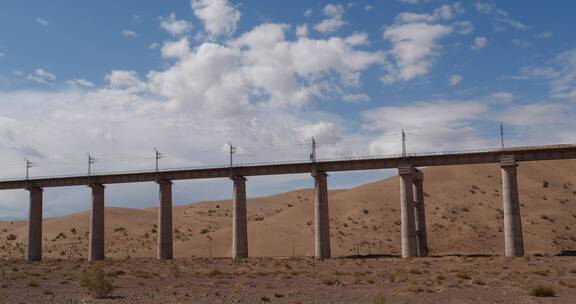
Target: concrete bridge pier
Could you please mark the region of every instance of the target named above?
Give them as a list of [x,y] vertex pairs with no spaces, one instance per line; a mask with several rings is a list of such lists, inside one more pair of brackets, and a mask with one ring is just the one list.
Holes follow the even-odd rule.
[[424,194],[423,181],[424,183],[423,173],[419,170],[415,169],[413,176],[413,191],[415,218],[415,230],[417,242],[416,245],[417,257],[424,257],[428,256],[428,250],[427,233],[426,224],[425,209]]
[[513,155],[506,155],[501,157],[500,162],[502,174],[502,187],[504,218],[505,248],[505,255],[508,257],[518,257],[524,255],[524,248],[520,209],[518,189],[517,178],[517,164]]
[[402,257],[405,258],[415,257],[417,254],[417,247],[415,228],[415,214],[414,210],[413,187],[412,175],[414,170],[412,166],[405,165],[398,168],[400,179],[401,215],[401,233],[402,253]]
[[157,182],[159,186],[159,204],[158,227],[158,238],[157,259],[162,260],[173,260],[173,235],[172,212],[172,182],[168,180],[158,180]]
[[331,258],[330,230],[328,197],[327,175],[324,171],[314,171],[312,174],[315,180],[315,257],[319,259]]
[[28,234],[28,243],[26,259],[28,261],[42,261],[42,239],[43,203],[43,189],[39,187],[30,187],[26,189],[29,191],[29,211]]
[[105,212],[104,185],[100,184],[90,184],[89,186],[92,190],[92,207],[90,217],[90,230],[89,253],[89,261],[105,260]]
[[247,219],[246,194],[246,178],[242,176],[233,176],[232,179],[234,183],[233,194],[233,242],[232,255],[233,259],[243,259],[248,257],[248,242]]

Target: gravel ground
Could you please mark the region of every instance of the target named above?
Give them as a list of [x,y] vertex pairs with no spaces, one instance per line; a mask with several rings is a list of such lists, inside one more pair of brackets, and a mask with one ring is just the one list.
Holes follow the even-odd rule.
[[[133,258],[125,260],[109,260],[101,262],[109,279],[113,280],[114,290],[107,298],[96,300],[79,284],[83,270],[90,269],[91,264],[84,260],[49,260],[38,263],[29,263],[19,260],[0,260],[0,303],[355,303],[576,303],[576,257],[529,257],[514,259],[499,257],[454,257],[453,256],[404,260],[397,258],[340,258],[321,261],[308,258],[252,258],[237,262],[230,259],[194,258],[163,262],[148,258]],[[531,289],[539,285],[544,285],[553,289],[557,296],[546,298],[530,296]]]

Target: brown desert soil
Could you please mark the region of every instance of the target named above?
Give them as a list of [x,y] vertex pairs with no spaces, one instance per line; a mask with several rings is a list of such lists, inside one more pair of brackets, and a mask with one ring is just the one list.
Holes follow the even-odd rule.
[[[148,258],[132,258],[125,260],[110,260],[101,262],[116,288],[108,298],[95,300],[79,284],[81,272],[91,266],[84,260],[51,260],[32,264],[21,261],[1,261],[2,281],[0,291],[0,303],[280,303],[532,303],[574,303],[576,299],[576,260],[572,257],[529,257],[510,259],[499,257],[451,257],[444,257],[403,260],[399,258],[338,258],[321,261],[310,258],[252,258],[238,262],[225,258],[190,258],[178,259],[172,262],[163,262]],[[550,286],[556,293],[556,297],[546,298],[532,297],[529,292],[537,285]]]

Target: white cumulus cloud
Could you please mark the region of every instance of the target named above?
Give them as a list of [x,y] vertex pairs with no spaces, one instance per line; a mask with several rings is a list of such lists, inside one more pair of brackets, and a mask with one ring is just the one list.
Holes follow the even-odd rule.
[[398,24],[388,28],[384,32],[384,38],[390,41],[393,46],[391,52],[396,64],[387,66],[388,74],[383,77],[384,83],[389,84],[400,80],[405,81],[428,74],[438,55],[440,47],[438,40],[448,35],[452,32],[452,27],[444,25],[418,22],[416,23]]
[[444,5],[434,10],[430,13],[411,13],[407,12],[401,13],[396,17],[393,25],[389,26],[384,30],[383,38],[392,44],[392,49],[388,52],[394,61],[385,64],[385,75],[381,77],[382,81],[386,84],[391,84],[398,81],[407,81],[419,77],[427,75],[436,61],[440,54],[442,47],[440,40],[454,32],[454,26],[445,23],[464,13],[464,10],[459,2],[451,5]]
[[521,69],[519,75],[512,76],[510,78],[518,80],[536,80],[539,82],[543,80],[547,82],[550,89],[550,97],[555,98],[572,100],[576,101],[576,49],[572,49],[561,53],[540,65],[528,66]]
[[28,75],[27,78],[28,79],[39,83],[46,84],[55,80],[56,79],[55,75],[41,68],[39,68],[34,71],[34,73]]
[[484,103],[473,100],[432,100],[434,101],[416,102],[403,106],[390,106],[371,109],[362,113],[365,129],[382,133],[380,137],[372,141],[370,145],[370,152],[376,154],[399,154],[401,149],[401,142],[399,137],[395,135],[402,129],[406,129],[408,133],[408,152],[438,151],[462,148],[484,147],[489,146],[485,140],[474,134],[477,130],[472,123],[490,111],[489,107]]
[[114,89],[120,89],[130,91],[139,91],[143,85],[138,76],[136,72],[132,71],[118,70],[114,70],[106,75],[105,79],[110,87]]
[[338,4],[339,5],[333,4],[328,4],[324,7],[323,12],[327,18],[323,20],[319,23],[314,26],[314,29],[319,32],[326,34],[328,33],[332,33],[336,31],[346,24],[342,17],[344,13],[344,9],[342,5]]
[[75,78],[68,81],[66,83],[72,86],[85,87],[92,87],[96,86],[90,81],[83,79]]
[[160,18],[161,22],[160,24],[162,29],[163,29],[171,35],[174,36],[180,36],[188,33],[192,28],[192,24],[185,20],[180,20],[176,19],[176,15],[173,11],[171,14],[165,17]]
[[40,25],[45,27],[49,25],[51,23],[47,20],[39,17],[37,18],[36,19],[37,23],[40,24]]
[[306,24],[302,24],[304,25],[297,26],[296,31],[296,35],[300,37],[307,36],[308,34],[308,25]]
[[240,20],[241,14],[235,7],[231,6],[228,0],[191,0],[191,3],[194,13],[202,22],[206,31],[210,37],[215,38],[219,36],[228,36],[232,34],[236,31],[237,24]]
[[450,76],[449,81],[450,86],[457,86],[463,80],[463,76],[462,76],[458,74],[455,74]]
[[512,18],[509,13],[504,10],[498,8],[494,3],[489,3],[477,1],[475,4],[476,9],[479,13],[487,15],[492,16],[494,23],[494,29],[497,31],[504,31],[508,29],[508,28],[512,28],[520,30],[524,30],[528,29],[528,26],[521,22]]
[[410,4],[421,4],[430,2],[430,0],[397,0],[400,2]]
[[131,30],[123,30],[119,33],[123,36],[129,38],[133,38],[138,36],[137,33]]
[[488,42],[488,40],[486,37],[480,36],[475,38],[471,46],[472,49],[476,50],[481,49],[487,46]]
[[502,91],[493,93],[486,98],[488,102],[501,103],[509,103],[513,101],[514,100],[514,96],[511,92]]

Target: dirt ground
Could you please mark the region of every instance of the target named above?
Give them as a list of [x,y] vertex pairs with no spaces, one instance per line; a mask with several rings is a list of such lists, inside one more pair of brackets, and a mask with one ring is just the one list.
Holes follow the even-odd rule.
[[[397,257],[353,258],[338,258],[326,260],[317,260],[310,258],[252,258],[240,261],[224,258],[194,258],[163,262],[148,258],[133,258],[122,260],[106,260],[101,263],[115,287],[110,297],[95,301],[79,283],[82,271],[92,266],[85,260],[48,260],[38,263],[28,263],[21,260],[0,260],[0,303],[281,303],[576,303],[576,257],[544,257],[530,256],[512,259],[496,256],[465,257],[446,256],[404,260]],[[530,291],[537,285],[550,286],[556,293],[555,297],[544,298],[531,296]]]

